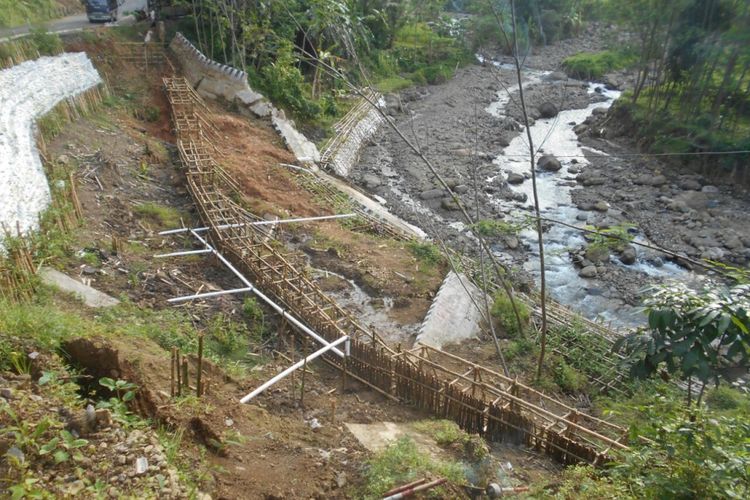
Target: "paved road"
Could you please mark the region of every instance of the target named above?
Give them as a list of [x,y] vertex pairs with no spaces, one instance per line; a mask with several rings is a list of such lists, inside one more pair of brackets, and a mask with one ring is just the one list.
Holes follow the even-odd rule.
[[[86,29],[90,29],[99,26],[103,24],[93,24],[89,22],[85,13],[82,13],[55,20],[49,21],[43,24],[48,31],[61,33]],[[119,8],[117,25],[126,25],[134,22],[134,16],[125,14],[133,11],[146,8],[146,0],[125,0],[122,6]],[[0,29],[0,40],[8,38],[15,38],[22,36],[30,31],[31,27],[27,26],[20,26],[14,28]]]

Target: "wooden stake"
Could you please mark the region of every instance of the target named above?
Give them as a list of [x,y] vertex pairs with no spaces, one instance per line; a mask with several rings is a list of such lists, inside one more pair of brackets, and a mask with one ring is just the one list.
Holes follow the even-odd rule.
[[189,384],[188,371],[188,361],[186,357],[183,357],[182,362],[182,380],[186,395],[188,393],[189,393],[190,388]]
[[196,389],[197,397],[201,398],[202,392],[201,380],[202,376],[203,356],[203,334],[198,334],[198,353],[196,381]]
[[175,366],[177,377],[177,396],[182,396],[182,386],[181,365],[180,358],[181,358],[179,349],[175,348],[176,352]]
[[176,353],[176,349],[174,346],[171,351],[170,378],[170,394],[173,399],[175,395],[175,369]]
[[331,398],[331,423],[334,424],[336,419],[336,408],[337,404],[335,398]]
[[301,396],[300,394],[300,407],[304,408],[304,396],[306,375],[307,367],[306,369],[307,361],[307,350],[308,352],[307,345],[308,341],[306,336],[304,339],[303,355],[304,359],[302,371]]

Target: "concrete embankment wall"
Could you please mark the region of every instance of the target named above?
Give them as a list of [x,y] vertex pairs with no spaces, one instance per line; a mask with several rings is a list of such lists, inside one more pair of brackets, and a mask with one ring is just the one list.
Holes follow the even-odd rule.
[[378,109],[372,106],[371,102],[383,107],[386,103],[380,94],[372,93],[366,98],[361,98],[359,103],[336,126],[336,135],[325,147],[322,156],[322,164],[339,176],[348,177],[350,171],[358,161],[360,152],[365,142],[373,136],[384,121]]
[[15,234],[17,228],[23,233],[38,229],[39,216],[51,203],[50,189],[36,143],[36,121],[66,99],[74,97],[102,83],[102,79],[85,53],[65,53],[54,57],[44,57],[31,61],[27,61],[0,72],[0,227],[4,226]]
[[241,113],[259,117],[269,117],[272,123],[298,161],[302,163],[316,163],[321,159],[317,146],[297,130],[293,121],[287,119],[283,111],[276,108],[261,94],[253,90],[248,83],[247,75],[244,71],[219,63],[208,58],[179,32],[170,43],[170,48],[180,63],[185,77],[201,96],[212,99],[221,98],[236,105]]

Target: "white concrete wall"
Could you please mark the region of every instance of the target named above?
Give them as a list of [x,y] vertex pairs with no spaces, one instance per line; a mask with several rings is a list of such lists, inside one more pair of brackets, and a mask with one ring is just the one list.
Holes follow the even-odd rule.
[[477,337],[481,330],[483,316],[472,301],[481,307],[485,307],[483,292],[471,282],[467,276],[450,271],[441,286],[424,320],[416,340],[417,344],[427,345],[440,349],[445,345],[457,343],[469,339]]
[[42,57],[33,61],[28,61],[0,72],[0,225],[4,225],[15,234],[17,226],[23,234],[38,228],[39,215],[51,202],[50,190],[36,144],[36,121],[65,99],[75,96],[101,83],[100,76],[85,53],[66,53],[55,57]]

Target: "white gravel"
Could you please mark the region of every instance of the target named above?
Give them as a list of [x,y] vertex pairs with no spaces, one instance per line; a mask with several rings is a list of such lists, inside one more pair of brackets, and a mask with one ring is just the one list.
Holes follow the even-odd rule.
[[62,100],[76,95],[101,83],[102,79],[85,53],[66,53],[55,57],[43,57],[0,71],[0,223],[15,233],[18,224],[22,233],[37,229],[39,214],[51,203],[50,190],[36,145],[36,120],[47,113]]

